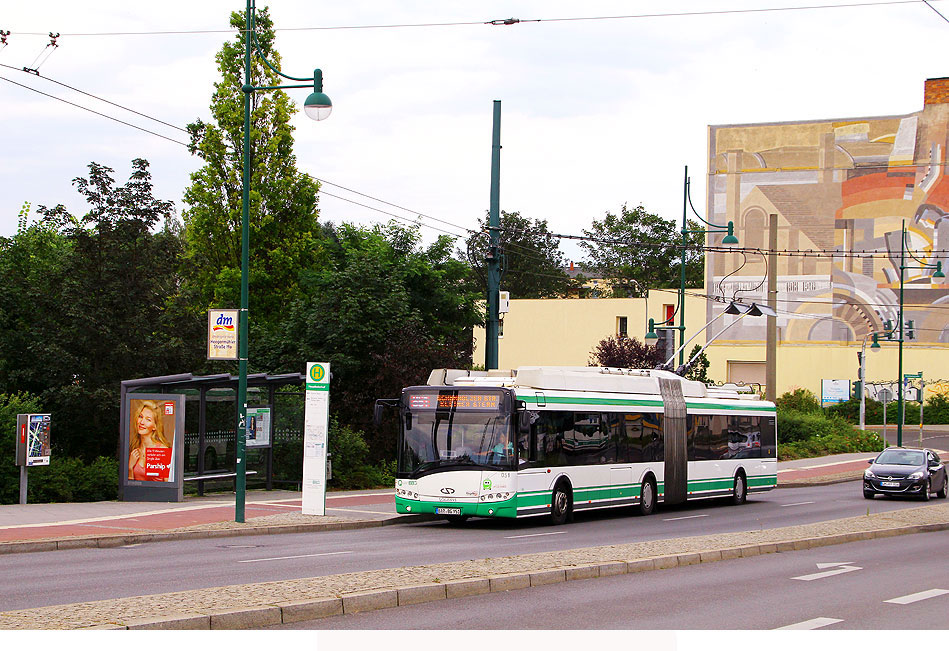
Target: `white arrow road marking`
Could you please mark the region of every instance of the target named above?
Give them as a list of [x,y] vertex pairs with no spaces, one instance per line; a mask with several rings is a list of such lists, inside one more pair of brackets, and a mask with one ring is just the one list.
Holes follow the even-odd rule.
[[811,630],[831,625],[842,621],[844,620],[824,617],[820,617],[786,626],[780,627],[773,630]]
[[816,565],[817,569],[825,569],[835,567],[848,565],[852,565],[853,562],[834,562],[832,563],[817,563]]
[[891,603],[905,605],[919,601],[943,595],[949,594],[949,590],[941,589],[933,589],[883,601],[886,603]]
[[565,531],[558,531],[554,532],[549,532],[533,534],[518,535],[505,537],[505,539],[511,539],[531,537],[541,536],[556,535],[566,533]]
[[353,553],[351,551],[341,551],[337,552],[320,553],[292,556],[266,558],[242,560],[236,562],[243,563],[293,559],[302,558],[324,556],[347,554]]
[[857,566],[850,565],[847,563],[817,563],[818,570],[829,567],[841,566],[834,569],[825,571],[791,578],[794,580],[811,581],[863,569]]

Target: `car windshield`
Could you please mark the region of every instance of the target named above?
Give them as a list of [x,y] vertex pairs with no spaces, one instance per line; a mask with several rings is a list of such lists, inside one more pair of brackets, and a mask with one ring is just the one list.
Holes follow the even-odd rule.
[[413,476],[435,469],[474,467],[488,467],[498,469],[515,469],[515,455],[511,437],[510,416],[496,412],[486,413],[473,411],[459,412],[406,411],[398,469],[399,473]]
[[918,466],[925,464],[925,453],[921,451],[911,450],[884,450],[874,462],[882,465],[895,465]]

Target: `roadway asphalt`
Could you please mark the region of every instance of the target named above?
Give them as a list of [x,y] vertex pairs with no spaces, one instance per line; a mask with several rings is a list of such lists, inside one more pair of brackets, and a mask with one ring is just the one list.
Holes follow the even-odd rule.
[[[392,490],[330,492],[326,499],[325,516],[306,516],[301,513],[302,501],[300,492],[284,491],[248,491],[245,500],[245,523],[235,523],[234,493],[223,493],[198,497],[186,497],[183,503],[124,502],[0,505],[0,553],[29,552],[81,547],[115,546],[163,540],[263,533],[297,533],[332,529],[372,527],[425,517],[397,515]],[[873,453],[856,453],[778,463],[778,488],[851,480],[859,477]]]
[[[256,628],[340,614],[579,579],[630,573],[912,533],[949,529],[949,505],[940,500],[930,506],[788,527],[540,553],[510,557],[262,583],[0,612],[0,628]],[[0,506],[0,552],[22,552],[85,547],[118,547],[160,540],[380,526],[405,520],[395,513],[392,491],[360,491],[328,495],[326,516],[302,516],[299,493],[249,492],[247,499],[247,523],[233,523],[233,498],[227,495],[188,499],[182,504],[140,504],[109,502],[90,504]],[[779,486],[818,484],[858,479],[872,453],[780,463]],[[156,598],[175,605],[156,616],[142,618]]]

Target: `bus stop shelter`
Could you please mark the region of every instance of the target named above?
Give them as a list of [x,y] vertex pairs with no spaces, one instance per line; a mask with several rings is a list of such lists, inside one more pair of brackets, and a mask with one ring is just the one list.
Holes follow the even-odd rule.
[[[208,439],[208,403],[233,401],[233,432],[235,445],[238,432],[239,411],[236,396],[239,376],[228,374],[197,376],[187,372],[182,374],[125,380],[121,381],[120,422],[123,428],[130,420],[129,401],[139,394],[145,395],[184,396],[187,402],[197,402],[198,411],[196,425],[191,418],[191,435],[197,429],[197,450],[196,469],[186,474],[183,460],[176,480],[178,500],[181,495],[181,482],[196,481],[199,496],[203,494],[205,481],[235,477],[234,468],[206,468],[206,460],[217,457],[208,453],[214,451]],[[254,402],[275,407],[277,390],[282,387],[304,385],[304,373],[276,374],[259,373],[247,375],[249,407]],[[145,482],[131,481],[128,474],[129,450],[122,445],[127,443],[127,438],[120,434],[119,441],[120,475],[119,480],[119,499],[128,501],[151,500],[146,493],[157,494],[162,491],[142,490],[143,486],[152,487]],[[266,448],[266,487],[269,491],[273,486],[273,439]],[[165,490],[165,498],[155,498],[155,501],[177,501]],[[296,394],[301,396],[301,414],[303,390]],[[282,391],[280,396],[289,395]]]

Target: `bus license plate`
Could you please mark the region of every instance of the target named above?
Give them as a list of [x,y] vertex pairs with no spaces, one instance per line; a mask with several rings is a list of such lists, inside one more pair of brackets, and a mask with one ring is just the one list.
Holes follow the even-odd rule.
[[462,508],[442,507],[436,507],[435,512],[436,514],[447,515],[462,515]]
[[898,482],[886,481],[885,482],[881,482],[881,486],[886,487],[899,487],[900,483]]

